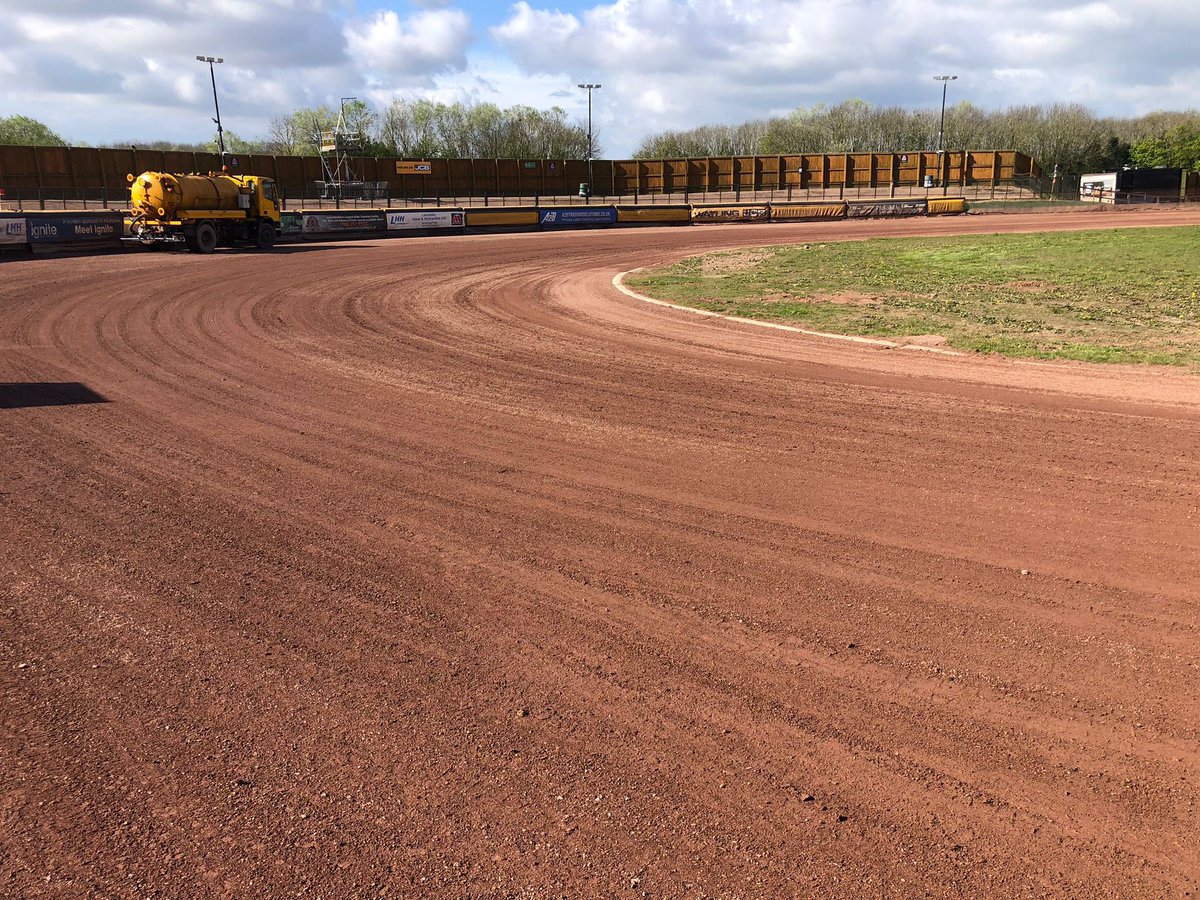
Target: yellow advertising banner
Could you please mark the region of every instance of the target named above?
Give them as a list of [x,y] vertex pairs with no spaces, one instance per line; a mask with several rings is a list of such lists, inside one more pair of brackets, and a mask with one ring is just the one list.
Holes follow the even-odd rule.
[[432,171],[432,164],[428,161],[396,161],[396,174],[406,174],[429,175]]
[[539,220],[537,210],[508,210],[466,209],[466,221],[468,227],[489,226],[514,226],[537,225]]
[[617,207],[617,216],[618,222],[639,222],[652,223],[675,222],[688,222],[691,217],[690,207],[681,206],[677,207],[629,206]]
[[838,218],[845,218],[847,205],[842,203],[814,204],[780,205],[771,207],[771,220],[780,220],[823,219]]
[[931,215],[944,214],[954,214],[966,212],[966,201],[962,198],[941,198],[937,199],[931,198],[927,201],[928,207],[928,213]]
[[769,217],[769,209],[765,206],[733,206],[705,207],[693,206],[692,211],[692,220],[698,223],[702,222],[723,223],[758,222],[767,222]]

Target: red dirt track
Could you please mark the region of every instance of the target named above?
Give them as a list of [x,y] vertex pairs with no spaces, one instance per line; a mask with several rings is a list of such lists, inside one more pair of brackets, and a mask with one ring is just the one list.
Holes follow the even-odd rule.
[[[1200,211],[1120,211],[851,223],[629,230],[319,244],[199,256],[143,252],[0,263],[0,512],[0,897],[635,897],[1180,896],[1200,890],[1200,588],[1200,376],[1177,370],[1038,363],[881,349],[704,318],[636,301],[610,285],[615,273],[713,248],[869,236],[1200,223]],[[49,405],[77,382],[109,402]]]

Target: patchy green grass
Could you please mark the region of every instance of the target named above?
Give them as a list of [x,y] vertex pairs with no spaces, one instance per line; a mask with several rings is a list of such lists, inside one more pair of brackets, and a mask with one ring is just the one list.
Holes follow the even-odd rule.
[[1179,227],[1010,235],[993,235],[821,243],[729,251],[690,258],[668,267],[640,272],[626,280],[631,287],[659,299],[733,315],[792,323],[829,332],[937,342],[956,349],[1034,358],[1200,366],[1200,227]]

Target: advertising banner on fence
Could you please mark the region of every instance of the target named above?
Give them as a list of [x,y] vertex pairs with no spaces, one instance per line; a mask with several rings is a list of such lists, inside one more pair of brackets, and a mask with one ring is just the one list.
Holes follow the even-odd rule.
[[344,232],[382,232],[387,228],[383,212],[376,210],[343,210],[336,212],[303,212],[303,232],[307,235]]
[[578,207],[541,210],[539,214],[539,224],[543,227],[574,227],[608,225],[615,224],[617,220],[617,212],[615,207]]
[[534,209],[467,209],[466,214],[468,227],[521,227],[536,226],[538,222],[538,211]]
[[281,215],[281,230],[283,234],[298,234],[302,232],[303,228],[303,214],[299,212],[283,212]]
[[118,241],[123,233],[123,214],[115,211],[104,213],[47,214],[30,215],[26,225],[28,241],[35,244],[99,241]]
[[28,242],[25,217],[0,217],[0,244],[24,244]]
[[691,215],[690,206],[623,206],[618,208],[618,221],[624,223],[684,223],[690,221]]
[[812,204],[772,205],[771,210],[771,220],[831,219],[842,218],[846,216],[846,203],[830,203],[824,204],[810,203]]
[[852,202],[847,204],[847,217],[897,217],[926,215],[927,209],[925,199],[919,200],[894,200],[863,202]]
[[692,207],[692,220],[699,223],[711,222],[716,223],[765,222],[769,217],[769,209],[765,206],[723,206],[719,207]]
[[387,230],[392,231],[461,228],[465,227],[465,214],[460,208],[450,210],[416,210],[390,211],[386,213]]
[[948,214],[956,214],[966,212],[966,202],[964,198],[944,198],[932,199],[927,200],[928,213],[931,215]]

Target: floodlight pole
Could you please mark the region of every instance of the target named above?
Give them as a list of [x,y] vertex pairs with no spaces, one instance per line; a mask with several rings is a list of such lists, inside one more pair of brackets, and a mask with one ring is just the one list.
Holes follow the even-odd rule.
[[210,56],[197,55],[195,60],[208,63],[210,70],[216,116],[213,120],[217,124],[218,136],[218,144],[222,168],[224,168],[226,151],[223,139],[223,131],[220,119],[219,104],[215,79],[214,63],[219,64],[224,62],[223,58],[217,58]]
[[580,83],[578,87],[587,91],[588,95],[588,127],[587,131],[588,141],[587,150],[588,172],[588,199],[591,195],[593,186],[593,142],[592,119],[592,95],[593,91],[601,88],[602,84]]
[[943,142],[945,110],[948,82],[952,80],[957,80],[958,75],[940,75],[934,77],[934,81],[940,81],[943,86],[943,90],[937,146],[938,178],[940,184],[943,178],[943,167],[942,162]]

